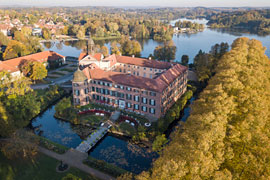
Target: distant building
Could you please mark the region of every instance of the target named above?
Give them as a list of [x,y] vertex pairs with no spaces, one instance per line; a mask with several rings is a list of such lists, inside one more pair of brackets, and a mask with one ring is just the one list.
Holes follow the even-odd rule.
[[32,35],[35,36],[42,36],[42,29],[40,28],[33,28],[32,31]]
[[11,25],[7,24],[0,24],[0,31],[6,36],[10,36],[11,35],[10,31],[12,27]]
[[65,58],[65,56],[63,56],[55,52],[51,51],[43,51],[45,52],[41,52],[25,56],[8,60],[4,61],[0,61],[0,71],[6,71],[10,73],[13,77],[20,76],[21,76],[21,73],[19,68],[20,64],[24,61],[38,61],[44,63],[44,65],[48,68],[53,65],[56,64],[57,64],[60,66],[66,63]]
[[74,73],[74,77],[72,82],[73,90],[73,99],[75,105],[85,105],[92,101],[106,104],[137,113],[145,115],[152,119],[156,119],[164,115],[169,108],[185,93],[187,86],[187,68],[179,64],[164,62],[148,59],[115,55],[115,54],[104,57],[99,53],[94,53],[92,50],[92,45],[88,46],[88,53],[82,53],[79,58],[79,69]]

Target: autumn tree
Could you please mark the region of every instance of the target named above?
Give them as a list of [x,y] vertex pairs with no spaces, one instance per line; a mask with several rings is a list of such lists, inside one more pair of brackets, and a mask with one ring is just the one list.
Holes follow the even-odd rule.
[[111,53],[113,54],[120,55],[121,53],[120,51],[120,47],[118,45],[116,41],[114,41],[112,42],[110,48],[111,46]]
[[173,41],[171,40],[172,41],[165,42],[161,45],[157,46],[154,51],[154,55],[155,59],[166,61],[170,61],[175,59],[176,50],[176,46],[175,46]]
[[215,73],[208,82],[207,86],[196,101],[191,106],[191,114],[185,123],[181,123],[181,127],[174,132],[170,137],[171,141],[164,149],[160,157],[155,161],[152,169],[148,172],[144,172],[135,178],[138,180],[145,179],[152,179],[159,180],[168,179],[172,180],[191,179],[270,179],[270,143],[270,128],[269,124],[270,118],[270,94],[268,90],[270,89],[270,66],[268,57],[265,54],[265,49],[259,41],[246,38],[240,38],[234,41],[229,52],[224,54],[217,63]]
[[185,66],[187,66],[189,61],[189,56],[187,55],[183,55],[181,59],[181,64]]
[[30,159],[30,160],[34,159],[37,154],[38,150],[38,145],[37,147],[38,142],[38,138],[36,136],[29,132],[27,132],[23,130],[19,130],[13,134],[10,138],[4,142],[4,144],[1,148],[2,153],[9,159],[13,159],[11,160],[18,159]]
[[12,41],[9,41],[8,45],[4,53],[3,54],[4,61],[5,60],[13,58],[20,57],[31,53],[29,52],[24,44],[20,42],[14,40],[10,40]]
[[120,42],[121,48],[120,46],[121,53],[122,55],[131,56],[133,55],[137,57],[140,57],[141,50],[141,46],[139,42],[135,40],[131,40],[127,38],[122,38]]
[[78,31],[76,35],[77,38],[80,39],[80,40],[85,38],[85,28],[82,26],[81,26]]
[[50,29],[48,29],[44,27],[43,29],[42,27],[42,37],[46,40],[52,39],[51,38],[51,32],[48,30]]
[[24,75],[31,78],[31,79],[35,81],[36,80],[40,80],[44,79],[47,75],[47,70],[44,64],[40,62],[36,61],[26,60],[24,62],[23,60],[19,66],[20,66],[21,73],[22,71]]
[[161,134],[163,135],[158,135],[154,141],[152,147],[153,151],[159,152],[163,150],[161,149],[163,149],[165,145],[168,141],[165,136],[165,134]]
[[109,51],[107,47],[106,46],[102,46],[101,48],[101,52],[105,57],[109,55]]

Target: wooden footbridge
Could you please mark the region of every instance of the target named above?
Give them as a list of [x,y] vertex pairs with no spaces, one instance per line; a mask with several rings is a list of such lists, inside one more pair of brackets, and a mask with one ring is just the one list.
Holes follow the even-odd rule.
[[89,135],[87,139],[80,144],[76,149],[78,151],[86,153],[92,149],[90,148],[92,148],[106,135],[108,131],[111,127],[112,126],[108,123],[105,123],[105,124],[97,129],[91,134]]

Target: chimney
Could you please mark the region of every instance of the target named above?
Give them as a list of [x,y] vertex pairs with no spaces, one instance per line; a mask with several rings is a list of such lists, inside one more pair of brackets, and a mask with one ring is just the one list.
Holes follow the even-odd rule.
[[136,57],[134,56],[136,55],[132,55],[132,58]]

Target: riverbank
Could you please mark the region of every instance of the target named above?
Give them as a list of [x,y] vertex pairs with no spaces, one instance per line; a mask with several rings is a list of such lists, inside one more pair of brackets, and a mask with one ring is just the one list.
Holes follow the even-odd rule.
[[[86,38],[80,39],[76,37],[68,36],[64,36],[62,37],[57,37],[53,39],[51,39],[45,40],[45,39],[38,41],[41,43],[51,42],[60,41],[74,41],[85,40],[85,41],[89,39],[89,36],[84,37]],[[94,40],[108,40],[119,39],[122,37],[120,36],[112,36],[102,37],[98,37],[92,36],[94,37],[90,37]]]

